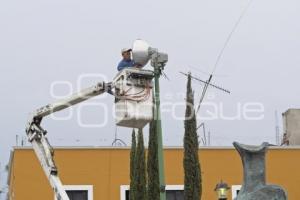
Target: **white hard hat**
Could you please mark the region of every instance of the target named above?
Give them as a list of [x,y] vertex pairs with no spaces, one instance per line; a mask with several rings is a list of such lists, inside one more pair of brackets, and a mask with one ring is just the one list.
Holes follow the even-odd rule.
[[123,53],[133,50],[130,48],[123,48],[121,51],[122,55]]

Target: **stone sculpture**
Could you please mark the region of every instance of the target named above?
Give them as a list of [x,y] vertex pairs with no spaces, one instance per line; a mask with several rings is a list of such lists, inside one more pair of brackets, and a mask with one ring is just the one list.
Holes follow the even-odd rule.
[[268,143],[264,143],[259,146],[253,146],[241,144],[234,142],[233,144],[236,149],[239,153],[243,164],[244,172],[244,179],[243,185],[236,199],[237,200],[287,200],[287,195],[284,189],[279,186],[275,185],[266,185],[265,166],[265,158],[266,152],[268,148]]

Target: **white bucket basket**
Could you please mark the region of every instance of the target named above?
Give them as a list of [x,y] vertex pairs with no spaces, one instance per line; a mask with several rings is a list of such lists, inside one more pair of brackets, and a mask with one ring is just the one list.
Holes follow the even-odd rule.
[[153,72],[149,70],[144,70],[136,68],[126,68],[118,73],[114,80],[116,99],[115,105],[115,109],[116,125],[121,126],[133,128],[142,128],[150,122],[153,118],[153,112],[152,89],[153,87],[152,82],[153,76]]

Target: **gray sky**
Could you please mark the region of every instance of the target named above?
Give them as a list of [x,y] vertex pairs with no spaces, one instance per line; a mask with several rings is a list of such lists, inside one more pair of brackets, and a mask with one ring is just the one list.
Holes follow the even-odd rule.
[[[39,107],[56,100],[50,95],[50,85],[55,81],[68,81],[77,89],[77,78],[84,74],[105,74],[110,81],[116,73],[116,65],[120,58],[120,49],[131,45],[136,38],[146,39],[151,45],[169,54],[169,62],[165,70],[171,81],[161,80],[162,102],[184,102],[182,95],[185,91],[186,80],[178,71],[192,71],[194,75],[206,79],[211,71],[219,51],[237,19],[248,1],[229,0],[167,1],[113,1],[43,0],[12,1],[2,0],[0,6],[0,90],[1,94],[0,115],[1,126],[0,159],[2,166],[7,163],[10,148],[15,144],[15,134],[23,135],[28,113]],[[236,114],[239,103],[243,105],[248,102],[258,102],[264,105],[264,119],[259,121],[239,120],[204,120],[211,133],[211,145],[230,145],[235,140],[246,143],[257,144],[263,141],[275,143],[275,121],[274,112],[278,109],[281,126],[281,113],[290,107],[299,107],[300,97],[298,88],[299,82],[300,23],[300,3],[296,0],[270,0],[258,1],[254,0],[231,40],[216,71],[213,82],[232,91],[230,95],[209,88],[209,95],[215,98],[207,98],[205,102],[222,103],[226,115],[231,116]],[[60,121],[45,119],[43,124],[49,133],[50,142],[54,145],[110,145],[114,137],[115,127],[111,114],[108,118],[109,123],[104,128],[81,128],[76,118],[76,108],[72,120]],[[173,119],[169,113],[164,113],[163,117],[164,145],[181,145],[183,136],[183,122]],[[88,122],[100,122],[103,118],[103,110],[94,106],[83,110],[82,118]],[[130,129],[118,128],[118,136],[128,144],[130,143]],[[113,107],[113,98],[109,95],[89,102],[108,104],[109,109]],[[57,87],[55,93],[61,95],[66,95],[69,91],[66,87]],[[101,80],[96,78],[83,81],[86,87]],[[201,88],[199,84],[194,82],[195,95],[197,99]],[[176,110],[179,116],[184,116],[184,108]],[[166,95],[176,95],[170,100]],[[61,117],[69,112],[62,112]],[[205,115],[205,108],[201,113]]]

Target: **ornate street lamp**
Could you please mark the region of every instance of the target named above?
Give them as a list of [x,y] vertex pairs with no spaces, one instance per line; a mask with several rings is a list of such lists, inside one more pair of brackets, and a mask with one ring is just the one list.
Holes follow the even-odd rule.
[[228,191],[230,188],[227,183],[226,183],[221,180],[221,182],[216,185],[215,189],[214,189],[217,194],[218,198],[218,200],[227,200],[228,196]]

